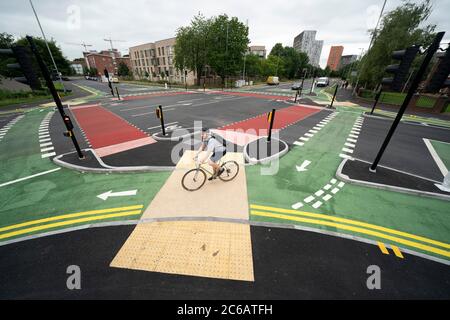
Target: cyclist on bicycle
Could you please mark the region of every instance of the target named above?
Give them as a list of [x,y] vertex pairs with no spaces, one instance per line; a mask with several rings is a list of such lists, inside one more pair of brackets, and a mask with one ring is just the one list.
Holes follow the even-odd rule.
[[207,128],[202,128],[201,137],[202,142],[200,147],[195,156],[194,159],[198,159],[199,154],[206,149],[207,153],[200,161],[203,162],[211,155],[207,163],[214,169],[214,174],[207,180],[211,180],[215,179],[223,173],[224,169],[219,167],[218,162],[226,153],[226,146],[222,143],[217,140],[217,138],[212,135]]

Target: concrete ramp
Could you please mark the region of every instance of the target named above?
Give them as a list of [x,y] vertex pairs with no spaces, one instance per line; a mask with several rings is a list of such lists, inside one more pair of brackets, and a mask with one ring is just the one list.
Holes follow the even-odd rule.
[[[145,211],[142,218],[187,217],[213,217],[218,218],[249,219],[247,192],[244,158],[242,153],[228,153],[224,156],[223,161],[234,160],[239,163],[240,167],[238,176],[233,180],[229,182],[224,182],[219,179],[211,181],[206,181],[205,185],[199,190],[192,192],[187,191],[182,187],[181,182],[183,176],[189,169],[196,168],[193,159],[195,151],[186,151],[178,163],[173,173]],[[208,170],[212,172],[212,168],[206,165]]]
[[[212,221],[165,221],[161,222],[144,223],[137,225],[135,229],[111,263],[111,267],[194,276],[249,281],[254,281],[252,249],[249,224]],[[245,171],[243,155],[239,153],[229,153],[224,157],[224,161],[231,158],[240,164],[240,171],[237,177],[231,182],[224,182],[218,179],[208,182],[198,191],[190,192],[183,189],[181,185],[181,180],[185,172],[194,167],[192,151],[186,151],[175,170],[148,207],[143,214],[142,219],[148,218],[181,217],[249,219]]]

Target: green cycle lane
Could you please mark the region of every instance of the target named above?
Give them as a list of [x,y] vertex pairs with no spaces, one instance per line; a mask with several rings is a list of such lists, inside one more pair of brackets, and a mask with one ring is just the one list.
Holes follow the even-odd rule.
[[[274,175],[261,175],[261,166],[251,166],[246,168],[247,176],[249,203],[251,207],[251,220],[293,224],[358,236],[374,240],[398,245],[402,247],[443,258],[449,259],[450,226],[449,205],[447,201],[416,196],[383,190],[353,185],[348,183],[337,189],[335,194],[328,192],[332,196],[328,201],[323,200],[323,195],[316,196],[315,193],[327,186],[333,178],[337,180],[332,189],[340,183],[335,177],[336,171],[342,160],[339,156],[354,123],[360,114],[355,112],[339,112],[337,116],[301,147],[294,146],[288,154],[280,159],[278,172]],[[397,239],[386,239],[373,232],[363,233],[341,225],[330,224],[328,220],[341,222],[342,218],[356,221],[358,225],[366,223],[399,231],[395,234]],[[302,212],[313,213],[313,218],[318,220],[305,222],[298,218]],[[403,237],[405,232],[413,235],[413,241],[418,242],[417,246],[406,244]],[[264,213],[259,215],[260,210],[272,211],[260,208],[271,207],[275,213],[284,212],[283,217]],[[295,166],[300,166],[305,160],[312,161],[305,172],[298,172]],[[438,246],[438,250],[422,248],[422,244]],[[296,211],[291,207],[299,202],[304,205]],[[322,206],[313,207],[320,198]],[[308,197],[314,197],[314,201],[304,202]],[[407,241],[412,239],[406,235]],[[425,237],[425,243],[421,237]]]
[[[24,118],[15,124],[0,143],[0,186],[0,217],[0,242],[38,233],[53,231],[57,229],[78,226],[82,224],[121,220],[134,220],[139,219],[143,211],[167,179],[171,172],[128,174],[100,174],[82,173],[58,167],[47,158],[41,158],[38,136],[38,127],[47,113],[34,110],[26,114]],[[132,190],[137,190],[136,196],[110,197],[105,201],[96,196],[111,190],[117,192]],[[5,185],[9,182],[54,169],[58,170],[43,175]]]

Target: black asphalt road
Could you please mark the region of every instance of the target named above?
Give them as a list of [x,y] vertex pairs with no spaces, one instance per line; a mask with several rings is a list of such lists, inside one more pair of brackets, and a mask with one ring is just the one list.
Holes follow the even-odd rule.
[[[280,101],[213,93],[196,93],[192,94],[182,94],[171,96],[156,96],[143,99],[119,101],[103,100],[102,105],[109,110],[150,135],[161,131],[160,122],[155,113],[156,106],[162,105],[164,113],[165,125],[174,125],[185,128],[193,128],[196,122],[200,121],[202,126],[210,128],[218,128],[231,123],[248,119],[258,115],[264,114],[274,109],[281,109],[287,107],[291,104]],[[103,159],[106,164],[114,166],[124,166],[151,165],[170,166],[174,165],[171,158],[171,150],[178,143],[162,142],[106,157]],[[290,145],[324,118],[332,111],[323,110],[281,131],[280,138]],[[69,140],[65,140],[61,133],[63,129],[60,119],[53,119],[58,126],[52,127],[52,132],[55,131],[55,141],[57,154],[61,154],[64,149],[74,150]],[[82,139],[84,138],[78,134],[76,135]],[[240,150],[240,146],[233,150]],[[88,142],[84,141],[83,146]]]
[[6,126],[9,122],[19,115],[19,113],[15,114],[0,115],[0,129],[1,129]]
[[[442,181],[443,177],[424,142],[422,138],[426,138],[450,143],[450,129],[439,128],[413,124],[400,123],[379,164],[438,181]],[[370,118],[366,117],[360,134],[358,140],[353,156],[360,159],[373,162],[381,146],[392,123],[393,119],[384,119]]]
[[[154,86],[140,85],[124,83],[118,82],[120,83],[112,83],[113,87],[117,87],[119,91],[119,95],[126,94],[134,94],[146,92],[156,91],[163,90],[165,86]],[[107,82],[102,82],[90,80],[86,80],[77,80],[76,83],[82,85],[90,87],[103,92],[107,94],[111,94],[111,92]],[[116,93],[115,88],[113,93],[117,94]]]
[[[81,230],[22,242],[0,247],[0,299],[218,299],[417,299],[450,299],[450,268],[446,265],[405,254],[403,260],[392,255],[383,255],[377,246],[346,239],[304,231],[258,227],[251,227],[255,278],[255,283],[136,271],[109,267],[110,263],[135,226],[116,226]],[[66,286],[67,277],[66,270],[69,265],[78,265],[81,269],[81,290],[68,290]],[[366,285],[367,267],[377,265],[381,271],[381,290],[369,290]]]

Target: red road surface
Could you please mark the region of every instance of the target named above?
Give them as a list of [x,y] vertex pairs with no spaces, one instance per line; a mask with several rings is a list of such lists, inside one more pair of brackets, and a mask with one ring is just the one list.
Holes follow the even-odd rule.
[[144,138],[149,138],[149,136],[140,130],[133,126],[123,119],[99,105],[94,105],[92,106],[81,106],[71,108],[71,112],[75,115],[78,123],[84,131],[88,140],[94,149],[105,147]]
[[[318,113],[321,109],[299,106],[292,106],[285,108],[276,110],[274,122],[273,129],[280,130],[301,120],[313,114]],[[256,117],[233,123],[220,128],[218,129],[223,130],[244,130],[244,131],[253,129],[264,134],[264,130],[268,129],[269,125],[267,118],[267,114],[263,114]]]

